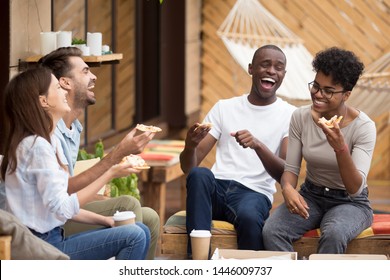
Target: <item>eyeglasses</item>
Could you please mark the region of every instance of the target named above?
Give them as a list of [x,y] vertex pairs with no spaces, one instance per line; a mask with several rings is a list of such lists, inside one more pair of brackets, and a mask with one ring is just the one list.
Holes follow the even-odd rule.
[[346,90],[336,91],[333,90],[328,88],[322,88],[317,85],[314,81],[309,83],[308,82],[308,87],[311,94],[316,94],[319,90],[321,93],[321,95],[327,99],[331,99],[334,94],[338,93],[342,93],[346,92]]

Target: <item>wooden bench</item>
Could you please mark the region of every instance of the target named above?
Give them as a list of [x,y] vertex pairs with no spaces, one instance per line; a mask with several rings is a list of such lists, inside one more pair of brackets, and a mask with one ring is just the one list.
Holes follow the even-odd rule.
[[[183,218],[185,220],[185,211],[180,211],[173,216],[180,217],[173,222],[180,224],[172,225],[172,217],[168,219],[161,237],[161,253],[174,255],[181,259],[186,258],[187,246],[187,236],[185,232],[185,222],[183,223]],[[348,244],[346,254],[381,254],[389,256],[390,254],[390,233],[386,234],[382,234],[355,239]],[[235,233],[232,225],[226,222],[222,222],[224,227],[222,231],[212,226],[212,232],[211,245],[212,253],[216,248],[225,249],[237,249],[237,242]],[[312,237],[315,230],[308,233],[308,236],[303,237],[293,244],[295,250],[298,254],[299,259],[307,258],[312,254],[317,253],[318,242],[319,238],[317,237]],[[376,214],[376,217],[387,217],[390,230],[390,215],[382,214]],[[369,228],[360,235],[364,234],[368,235]],[[231,226],[232,231],[227,229],[228,225]],[[213,225],[217,223],[222,221],[213,221]]]

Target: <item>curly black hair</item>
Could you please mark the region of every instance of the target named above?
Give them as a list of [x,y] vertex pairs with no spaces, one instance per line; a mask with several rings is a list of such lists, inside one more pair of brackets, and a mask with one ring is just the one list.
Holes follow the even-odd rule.
[[336,47],[333,47],[317,53],[312,63],[313,69],[317,72],[321,72],[328,76],[331,75],[333,83],[342,85],[343,89],[349,91],[353,89],[357,82],[359,78],[362,74],[364,69],[364,64],[360,60],[353,52],[341,49]]

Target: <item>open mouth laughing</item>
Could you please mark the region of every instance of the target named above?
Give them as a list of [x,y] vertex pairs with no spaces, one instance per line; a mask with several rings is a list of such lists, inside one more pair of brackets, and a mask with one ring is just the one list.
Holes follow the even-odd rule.
[[262,78],[261,80],[261,84],[263,88],[268,89],[270,89],[275,85],[276,81],[274,79],[270,78]]

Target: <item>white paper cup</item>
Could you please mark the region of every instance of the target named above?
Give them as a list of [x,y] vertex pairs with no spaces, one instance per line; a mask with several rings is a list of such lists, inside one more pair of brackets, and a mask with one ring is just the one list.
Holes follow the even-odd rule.
[[114,215],[113,217],[115,224],[115,226],[118,226],[130,224],[134,224],[135,222],[136,215],[135,214],[133,211],[125,211],[121,212],[117,211]]
[[87,32],[87,45],[90,49],[90,55],[95,56],[101,56],[102,54],[102,33],[98,32],[93,33]]
[[40,42],[41,54],[44,55],[45,55],[55,50],[56,50],[57,46],[56,45],[57,32],[41,32],[40,35]]
[[209,256],[209,252],[211,235],[210,231],[206,230],[192,230],[190,234],[192,252],[192,256],[193,260],[208,260]]
[[56,47],[58,48],[63,47],[67,47],[71,46],[72,42],[72,31],[58,31],[56,37],[56,43],[57,43]]

